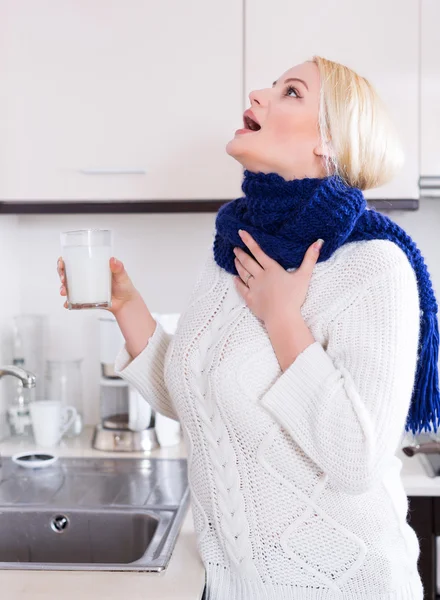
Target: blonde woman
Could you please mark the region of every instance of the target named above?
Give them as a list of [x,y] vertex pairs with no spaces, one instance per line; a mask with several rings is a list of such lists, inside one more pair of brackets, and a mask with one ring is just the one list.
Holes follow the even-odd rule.
[[[142,393],[155,411],[180,421],[188,453],[188,473],[198,549],[206,570],[205,600],[423,600],[423,590],[417,567],[420,543],[407,521],[407,499],[400,477],[401,462],[394,456],[405,430],[438,425],[438,371],[433,368],[438,350],[437,307],[423,259],[408,235],[384,215],[368,209],[362,191],[386,183],[401,165],[402,153],[392,126],[373,88],[366,80],[340,64],[316,57],[284,72],[272,86],[252,92],[243,123],[225,150],[244,166],[243,197],[224,205],[217,214],[214,242],[173,337],[154,320],[120,261],[112,258],[113,286],[112,308],[126,341],[117,359],[117,372]],[[61,295],[66,295],[64,265],[60,258]]]

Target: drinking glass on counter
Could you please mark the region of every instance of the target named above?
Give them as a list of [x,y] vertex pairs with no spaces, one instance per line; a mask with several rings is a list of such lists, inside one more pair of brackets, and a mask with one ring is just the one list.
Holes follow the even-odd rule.
[[[13,346],[12,350],[13,356],[13,363],[30,371],[36,375],[37,381],[36,388],[24,392],[25,396],[35,396],[36,400],[44,399],[45,395],[44,369],[48,343],[48,315],[44,314],[36,314],[27,313],[15,315],[12,320],[12,338]],[[16,390],[18,380],[11,382]]]
[[48,359],[46,363],[46,391],[48,400],[57,400],[65,407],[70,405],[75,407],[77,412],[76,417],[70,428],[66,432],[66,437],[72,437],[81,433],[83,420],[82,375],[81,369],[82,359],[60,360]]
[[67,231],[61,233],[61,243],[65,270],[67,294],[67,304],[69,310],[75,310],[99,308],[111,308],[111,284],[112,276],[109,263],[112,253],[112,231],[101,229],[84,229],[86,230]]

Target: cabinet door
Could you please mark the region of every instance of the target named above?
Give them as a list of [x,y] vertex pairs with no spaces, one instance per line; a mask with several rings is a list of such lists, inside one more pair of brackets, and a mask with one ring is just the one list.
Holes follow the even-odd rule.
[[130,0],[0,0],[0,200],[48,200],[227,199],[239,196],[242,167],[225,153],[225,147],[242,121],[242,0],[211,2],[204,0]]
[[367,2],[354,2],[350,0],[335,0],[331,2],[290,0],[246,0],[245,90],[247,94],[253,89],[268,87],[287,69],[317,55],[345,64],[361,75],[367,77],[378,92],[391,113],[403,143],[406,157],[406,165],[391,183],[365,193],[367,198],[418,198],[418,78],[419,6],[416,0],[371,0]]
[[439,143],[440,135],[440,38],[439,34],[440,18],[440,0],[421,0],[421,13],[422,17],[421,30],[421,129],[420,133],[421,153],[421,166],[422,186],[429,186],[423,190],[423,194],[440,196],[440,147]]

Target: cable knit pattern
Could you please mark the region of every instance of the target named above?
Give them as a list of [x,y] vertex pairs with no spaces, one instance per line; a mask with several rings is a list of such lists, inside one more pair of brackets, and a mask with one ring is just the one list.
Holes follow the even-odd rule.
[[129,380],[137,389],[142,390],[143,395],[148,398],[149,403],[153,409],[167,417],[171,418],[178,421],[178,417],[174,409],[163,379],[164,365],[164,359],[172,336],[164,331],[163,327],[157,323],[156,329],[153,335],[148,341],[148,352],[141,353],[133,361],[125,346],[121,349],[115,362],[115,371],[124,370],[124,377]]
[[423,589],[417,570],[419,545],[415,532],[407,522],[408,501],[400,478],[401,461],[394,455],[402,439],[416,371],[420,308],[416,276],[404,252],[388,239],[349,242],[337,249],[329,259],[316,265],[301,313],[316,340],[282,373],[263,323],[252,314],[234,286],[232,275],[217,264],[210,250],[173,337],[166,334],[159,323],[145,350],[132,361],[123,347],[116,361],[117,373],[132,383],[156,410],[179,420],[188,450],[188,474],[198,549],[207,573],[206,600],[423,600]]

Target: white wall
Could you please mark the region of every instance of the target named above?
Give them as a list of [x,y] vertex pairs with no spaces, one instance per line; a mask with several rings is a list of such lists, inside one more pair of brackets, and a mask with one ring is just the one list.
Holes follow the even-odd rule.
[[[4,335],[8,329],[10,318],[16,311],[48,314],[50,327],[49,357],[68,358],[83,358],[84,411],[86,423],[96,423],[99,417],[99,378],[100,374],[99,355],[98,318],[103,311],[68,311],[62,307],[64,299],[59,295],[59,282],[56,270],[56,261],[60,254],[59,231],[80,228],[110,228],[114,230],[115,247],[114,254],[124,262],[129,273],[153,313],[182,312],[203,261],[212,246],[216,213],[199,214],[128,215],[6,216],[0,218],[0,252],[4,284],[1,302],[1,330],[3,343],[2,360],[9,362],[8,338]],[[440,253],[438,244],[440,227],[440,200],[421,200],[421,210],[413,212],[392,212],[388,215],[398,223],[413,237],[423,254],[432,278],[435,292],[440,301]],[[0,397],[0,412],[4,413],[4,392]]]

